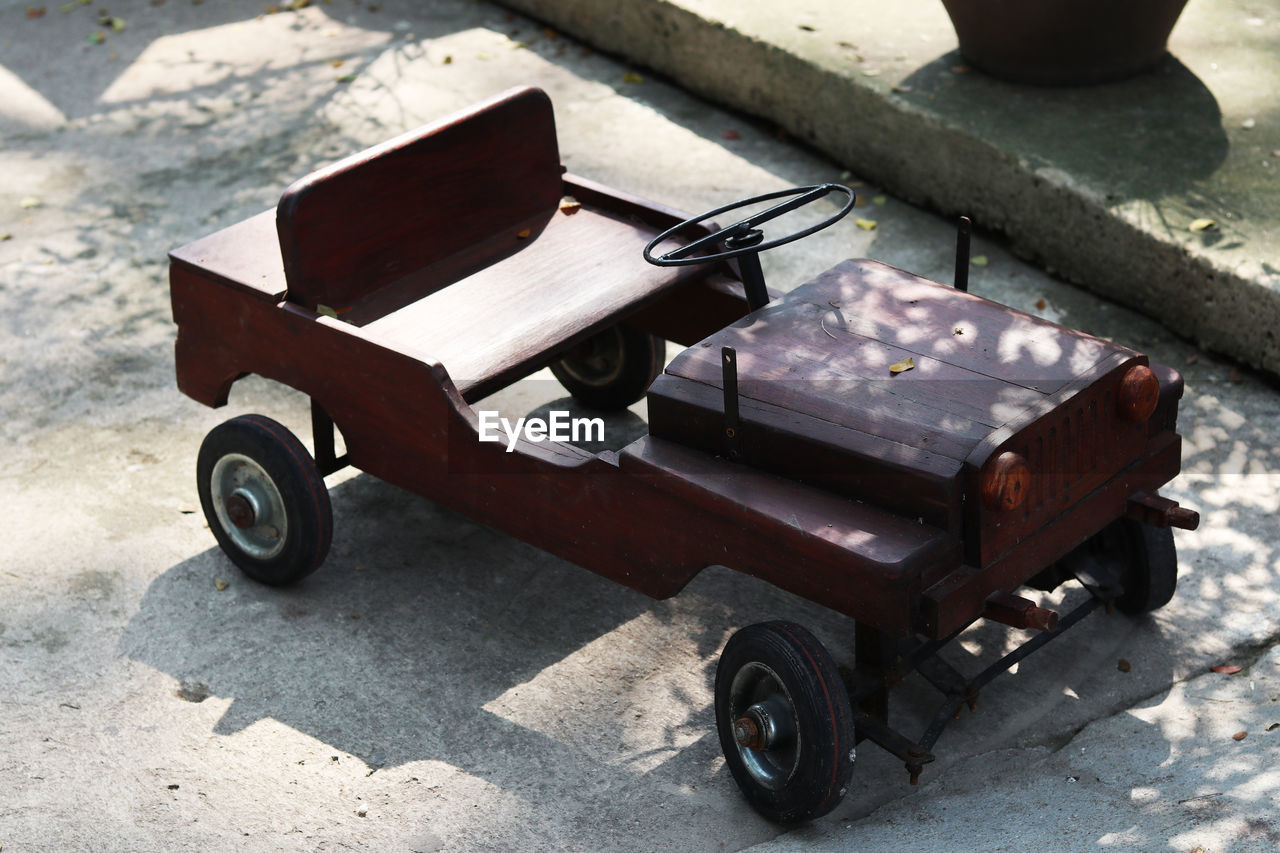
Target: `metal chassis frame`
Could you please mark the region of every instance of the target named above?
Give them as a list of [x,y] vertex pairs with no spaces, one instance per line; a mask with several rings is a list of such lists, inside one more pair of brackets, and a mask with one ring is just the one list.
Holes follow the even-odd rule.
[[[1102,590],[1085,583],[1091,596],[1062,617],[1054,630],[1042,631],[969,679],[936,654],[975,622],[976,618],[944,638],[919,642],[897,641],[874,629],[855,626],[855,665],[852,671],[844,671],[846,686],[853,709],[856,742],[869,740],[903,761],[912,785],[917,784],[924,765],[935,760],[932,749],[949,723],[958,717],[962,704],[974,711],[981,688],[1082,620],[1100,605],[1109,604],[1112,589]],[[888,725],[888,694],[890,689],[914,670],[945,697],[919,739],[913,740]]]

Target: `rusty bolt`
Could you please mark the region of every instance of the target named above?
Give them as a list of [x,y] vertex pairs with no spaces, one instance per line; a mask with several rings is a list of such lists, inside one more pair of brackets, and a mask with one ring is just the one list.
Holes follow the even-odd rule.
[[229,519],[237,528],[242,529],[253,527],[256,521],[253,505],[241,494],[233,494],[225,500],[225,506]]
[[752,749],[761,749],[764,745],[764,738],[761,728],[751,716],[741,716],[734,723],[734,735],[738,744],[744,747]]

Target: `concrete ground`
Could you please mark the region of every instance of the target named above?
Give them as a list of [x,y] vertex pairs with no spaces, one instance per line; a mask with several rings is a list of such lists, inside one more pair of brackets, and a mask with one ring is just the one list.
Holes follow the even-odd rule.
[[[787,185],[839,179],[860,185],[868,229],[849,222],[765,258],[770,283],[785,290],[845,257],[871,256],[945,282],[951,277],[952,227],[764,128],[486,2],[335,1],[268,15],[263,0],[114,2],[103,24],[98,6],[50,6],[33,18],[24,3],[0,0],[0,309],[0,433],[6,460],[0,492],[0,846],[5,850],[893,850],[1016,849],[1273,850],[1277,843],[1280,595],[1275,514],[1280,509],[1279,394],[1256,376],[1193,348],[1154,322],[1060,282],[979,235],[973,291],[1144,350],[1186,374],[1184,473],[1167,492],[1204,515],[1199,531],[1178,534],[1182,579],[1174,602],[1148,619],[1097,615],[985,691],[978,712],[955,723],[915,789],[895,761],[869,745],[860,750],[851,794],[831,816],[791,832],[758,818],[742,801],[719,756],[710,707],[715,658],[733,629],[773,616],[806,623],[839,654],[852,638],[848,620],[727,570],[707,569],[678,597],[657,603],[368,477],[344,471],[330,478],[337,532],[327,565],[296,588],[271,590],[245,580],[216,548],[199,512],[192,474],[197,446],[210,427],[239,412],[262,411],[306,435],[306,400],[254,378],[238,384],[226,410],[206,411],[174,389],[166,251],[272,205],[287,183],[324,163],[517,84],[544,87],[555,102],[563,159],[572,171],[691,211]],[[563,394],[543,375],[506,392],[494,405],[522,414]],[[962,650],[990,659],[1018,637],[985,625],[964,636]],[[927,692],[908,682],[893,709],[908,728],[918,723]],[[641,405],[617,430],[643,430]]]

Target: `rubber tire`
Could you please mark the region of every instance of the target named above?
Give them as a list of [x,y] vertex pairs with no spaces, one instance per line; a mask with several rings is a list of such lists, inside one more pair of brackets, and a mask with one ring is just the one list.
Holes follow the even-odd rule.
[[[197,459],[197,486],[204,515],[222,550],[249,577],[264,584],[280,586],[295,582],[315,571],[326,557],[330,546],[333,526],[331,506],[327,490],[313,458],[297,438],[281,424],[262,415],[250,414],[228,420],[211,431],[202,442]],[[286,521],[285,543],[282,552],[269,559],[260,559],[242,549],[225,530],[214,509],[212,497],[212,475],[217,461],[229,454],[242,454],[257,463],[269,476],[282,498]]]
[[1126,559],[1122,572],[1123,593],[1115,600],[1116,607],[1122,612],[1134,615],[1149,613],[1162,607],[1170,601],[1176,591],[1178,564],[1172,528],[1158,528],[1129,519],[1120,519],[1111,526],[1117,528],[1115,538],[1126,550]]
[[[549,366],[551,371],[573,398],[586,407],[601,411],[619,411],[642,399],[655,378],[661,373],[665,362],[665,340],[625,325],[616,325],[598,333]],[[621,363],[614,376],[603,382],[594,381],[574,364],[575,354],[587,347],[603,345],[617,347]]]
[[[744,627],[731,637],[721,655],[715,678],[715,711],[720,743],[730,771],[749,804],[766,819],[781,823],[796,823],[820,817],[837,807],[847,791],[854,764],[854,728],[848,695],[830,654],[809,631],[792,623],[777,621]],[[752,662],[764,664],[778,677],[790,695],[800,747],[794,770],[780,789],[774,791],[760,783],[746,767],[733,732],[734,716],[744,710],[731,708],[730,690],[736,673]]]

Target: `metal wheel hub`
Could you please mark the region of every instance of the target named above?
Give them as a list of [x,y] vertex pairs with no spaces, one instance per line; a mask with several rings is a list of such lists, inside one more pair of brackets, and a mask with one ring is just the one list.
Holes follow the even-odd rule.
[[286,511],[281,493],[266,470],[254,460],[242,454],[227,454],[218,460],[211,473],[210,496],[219,524],[235,545],[251,557],[260,560],[272,559],[284,550],[288,528]]
[[782,744],[793,733],[794,722],[790,717],[790,706],[782,697],[772,697],[749,707],[735,722],[734,727],[735,738],[741,746],[756,750],[768,750],[776,744]]
[[754,661],[744,666],[735,674],[730,690],[730,717],[733,721],[733,732],[739,756],[748,772],[759,785],[770,790],[780,790],[798,767],[801,741],[796,724],[795,708],[789,693],[779,677],[770,667]]
[[597,334],[573,348],[560,360],[560,367],[577,381],[592,387],[604,387],[617,380],[622,375],[624,363],[622,331],[615,327]]
[[233,524],[240,529],[246,529],[255,526],[257,513],[257,509],[252,495],[242,490],[238,490],[226,499],[225,506],[228,516]]

